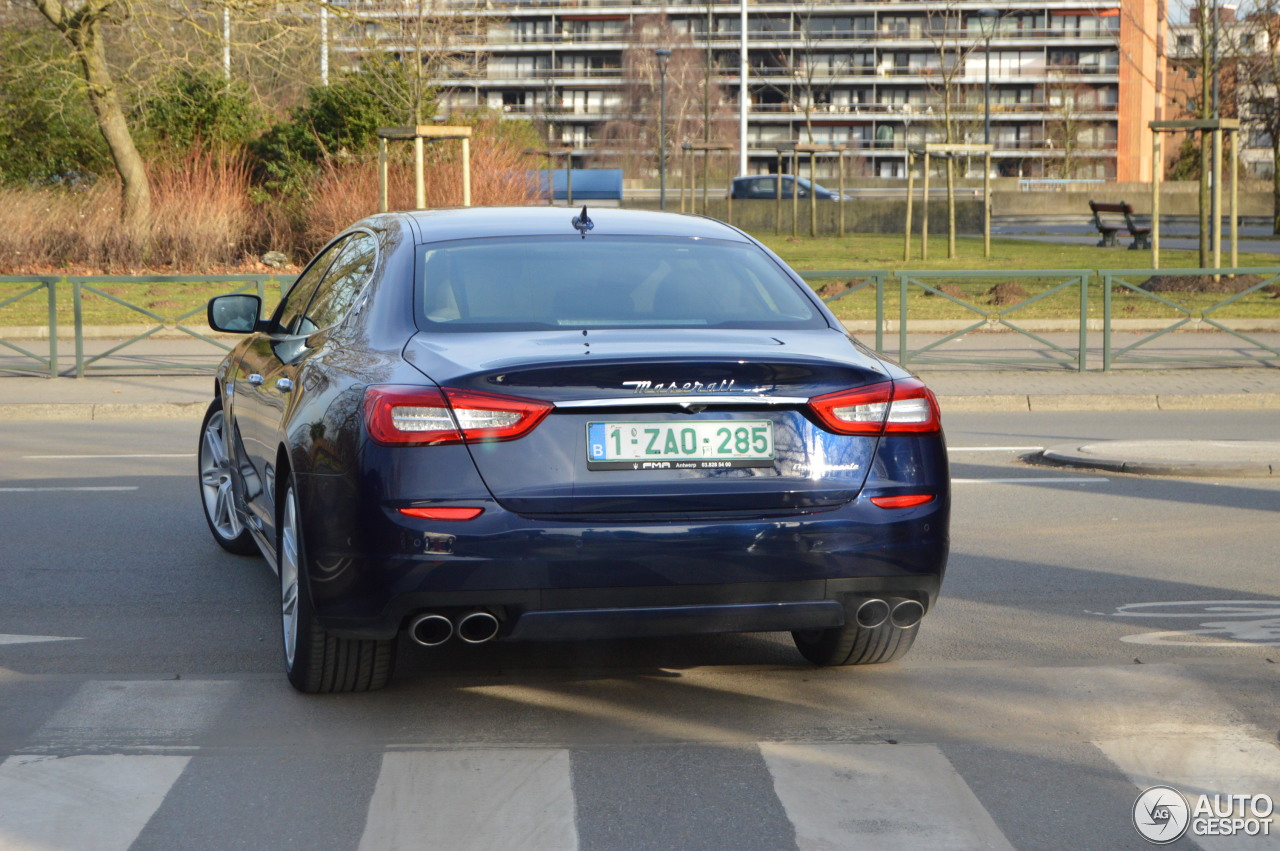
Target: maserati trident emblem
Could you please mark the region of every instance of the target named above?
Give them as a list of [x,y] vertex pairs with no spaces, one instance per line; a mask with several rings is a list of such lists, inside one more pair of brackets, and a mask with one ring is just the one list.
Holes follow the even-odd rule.
[[734,378],[717,382],[705,383],[700,381],[656,383],[649,380],[624,381],[621,385],[632,389],[639,394],[709,394],[742,393],[755,394],[765,392],[773,388],[761,386],[751,387],[738,387]]

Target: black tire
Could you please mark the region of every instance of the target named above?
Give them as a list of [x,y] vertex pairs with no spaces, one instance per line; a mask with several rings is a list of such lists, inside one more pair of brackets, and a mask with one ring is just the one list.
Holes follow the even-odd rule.
[[209,406],[202,422],[197,457],[197,480],[204,517],[215,540],[222,548],[234,554],[245,555],[256,554],[258,549],[248,529],[243,525],[235,508],[230,456],[226,449],[225,420],[221,399],[215,398]]
[[294,481],[291,476],[282,500],[277,553],[281,592],[282,630],[286,673],[292,686],[302,693],[331,693],[372,691],[385,687],[390,679],[394,665],[395,640],[346,639],[331,635],[317,623],[306,578],[307,557]]
[[859,625],[850,617],[844,626],[823,630],[792,631],[793,640],[800,653],[810,662],[821,667],[889,663],[904,656],[912,646],[919,628],[919,624],[906,628],[895,627],[888,621],[878,626],[869,628]]

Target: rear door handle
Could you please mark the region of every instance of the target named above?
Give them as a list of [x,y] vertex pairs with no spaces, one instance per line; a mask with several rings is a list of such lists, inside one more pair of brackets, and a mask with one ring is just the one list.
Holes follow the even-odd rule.
[[293,388],[293,382],[289,379],[285,378],[281,378],[277,380],[275,387],[282,392],[290,392]]
[[250,374],[247,379],[249,384],[255,386],[261,386],[264,382],[263,376],[259,374]]

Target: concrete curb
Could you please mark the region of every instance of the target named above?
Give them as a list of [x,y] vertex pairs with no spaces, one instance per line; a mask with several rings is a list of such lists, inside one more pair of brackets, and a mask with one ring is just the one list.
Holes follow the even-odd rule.
[[65,420],[91,421],[147,419],[196,419],[202,417],[207,407],[208,402],[162,402],[138,404],[113,403],[0,403],[0,421]]
[[1178,395],[1130,394],[1029,394],[938,396],[939,403],[944,415],[949,412],[976,412],[1157,411],[1220,410],[1280,410],[1280,393],[1237,393],[1232,394]]
[[[1242,477],[1255,478],[1280,476],[1280,443],[1273,441],[1094,441],[1086,444],[1063,444],[1047,448],[1027,459],[1032,463],[1141,475],[1157,475],[1187,477]],[[1202,457],[1193,460],[1192,455],[1203,452]]]

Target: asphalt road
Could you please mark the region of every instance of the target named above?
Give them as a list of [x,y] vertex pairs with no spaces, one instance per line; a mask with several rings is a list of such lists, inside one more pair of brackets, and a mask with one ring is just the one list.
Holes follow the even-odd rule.
[[[892,666],[818,671],[804,663],[784,635],[425,649],[405,645],[392,687],[372,695],[305,697],[291,692],[279,670],[275,577],[260,559],[227,555],[210,542],[196,499],[193,421],[6,422],[0,440],[0,849],[465,848],[1144,848],[1130,815],[1139,790],[1164,782],[1186,793],[1280,794],[1280,580],[1280,481],[1158,479],[1030,467],[1018,459],[1037,448],[1079,438],[1275,439],[1274,411],[950,415],[946,420],[955,480],[953,554],[941,602],[926,619],[911,655]],[[1240,848],[1280,848],[1280,836],[1234,838]],[[1196,840],[1205,848],[1228,847],[1222,837]]]

